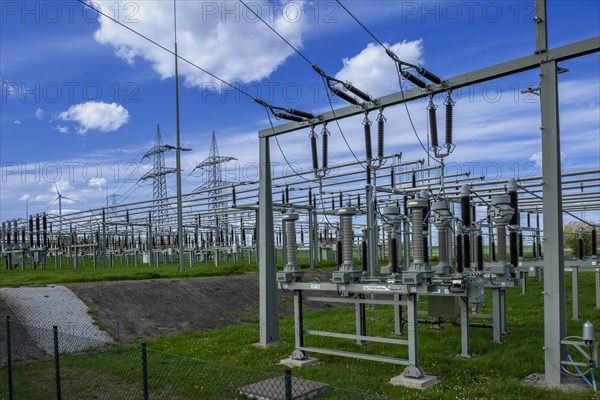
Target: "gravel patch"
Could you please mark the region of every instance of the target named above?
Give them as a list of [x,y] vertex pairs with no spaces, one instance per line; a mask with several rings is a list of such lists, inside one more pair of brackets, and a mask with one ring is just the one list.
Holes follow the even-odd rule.
[[59,333],[59,347],[61,352],[76,352],[105,346],[113,341],[108,334],[97,327],[88,312],[88,308],[68,287],[55,285],[57,286],[36,287],[0,288],[0,295],[14,316],[23,326],[39,348],[48,353],[53,353],[53,340],[52,327],[57,325]]

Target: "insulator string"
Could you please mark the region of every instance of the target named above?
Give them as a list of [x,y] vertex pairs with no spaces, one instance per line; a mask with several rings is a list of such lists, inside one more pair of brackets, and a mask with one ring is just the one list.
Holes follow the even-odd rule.
[[371,122],[368,118],[368,114],[366,114],[363,122],[364,130],[365,149],[366,153],[366,158],[368,161],[372,160],[372,153],[371,132]]

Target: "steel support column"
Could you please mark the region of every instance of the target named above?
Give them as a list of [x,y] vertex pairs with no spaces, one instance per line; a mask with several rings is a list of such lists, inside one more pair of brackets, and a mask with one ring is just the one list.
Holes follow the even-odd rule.
[[546,0],[535,0],[536,28],[536,53],[541,54],[540,81],[540,96],[541,118],[543,192],[544,266],[544,339],[545,361],[545,382],[555,384],[562,384],[561,362],[565,357],[565,347],[559,343],[566,335],[564,271],[563,228],[561,185],[561,170],[557,63],[555,59],[547,58],[548,46]]
[[502,317],[501,319],[502,309],[501,293],[500,289],[492,288],[492,307],[493,329],[493,341],[497,343],[502,343]]
[[600,268],[597,268],[595,274],[595,278],[596,286],[595,284],[596,292],[596,309],[600,309]]
[[373,278],[375,275],[375,271],[377,264],[378,256],[377,252],[378,248],[378,243],[377,220],[375,213],[374,185],[368,185],[366,190],[367,212],[366,218],[367,228],[367,238],[368,250],[367,254],[368,258],[368,269],[367,274],[369,278]]
[[[366,336],[366,308],[364,303],[355,303],[355,330],[357,336]],[[356,344],[358,345],[362,345],[366,344],[366,342],[358,338],[357,337]],[[356,296],[357,298],[362,299],[365,297],[361,294]]]
[[572,285],[572,320],[577,321],[580,319],[579,315],[578,282],[578,271],[579,267],[574,265],[571,269]]
[[466,358],[471,358],[470,345],[469,319],[468,297],[463,297],[459,299],[460,305],[461,327],[461,352],[458,356]]
[[[394,311],[394,331],[395,335],[401,336],[405,333],[403,331],[402,310],[402,306],[398,304],[393,305]],[[393,297],[395,303],[399,303],[401,300],[401,295],[399,294],[394,294]]]
[[295,329],[295,344],[296,350],[304,346],[304,336],[303,313],[303,292],[300,290],[295,290],[294,293],[294,307]]
[[259,343],[264,346],[280,341],[280,334],[277,308],[276,287],[276,265],[274,235],[270,155],[269,138],[260,136],[259,143],[259,201],[258,224],[258,240],[259,280],[260,312],[259,311],[260,333]]
[[404,374],[405,376],[413,378],[419,378],[423,376],[423,370],[419,367],[418,348],[418,331],[417,308],[417,294],[407,294],[407,325],[408,347],[408,352],[409,366],[405,369]]

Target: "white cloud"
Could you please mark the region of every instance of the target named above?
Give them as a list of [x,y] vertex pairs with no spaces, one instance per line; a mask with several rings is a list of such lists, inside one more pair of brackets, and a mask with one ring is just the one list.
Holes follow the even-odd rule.
[[43,109],[39,108],[37,108],[35,112],[35,117],[40,120],[43,119],[45,114]]
[[7,80],[0,82],[0,89],[4,95],[6,99],[10,98],[12,99],[20,97],[21,89],[17,83],[10,81]]
[[[356,87],[376,97],[397,91],[399,87],[395,64],[382,47],[375,43],[371,43],[358,54],[353,57],[343,59],[344,67],[334,76],[338,79],[351,82]],[[413,41],[405,41],[391,45],[384,43],[385,46],[389,48],[402,60],[414,64],[419,64],[423,63],[423,45],[422,40],[417,40]]]
[[69,133],[69,127],[60,125],[57,125],[52,128],[53,129],[63,134],[65,134]]
[[14,119],[14,124],[19,125],[23,122],[22,121],[17,119],[15,121]]
[[88,181],[89,186],[99,188],[99,189],[103,188],[106,184],[107,182],[105,178],[93,178]]
[[95,102],[91,101],[72,106],[66,111],[62,112],[58,115],[58,119],[65,121],[72,121],[78,123],[77,132],[83,135],[90,130],[97,130],[103,132],[110,132],[115,131],[127,122],[129,118],[129,113],[124,107],[116,103]]
[[[177,15],[178,51],[179,55],[229,82],[241,82],[246,83],[259,80],[268,76],[294,52],[239,2],[186,1],[177,3]],[[117,16],[122,22],[169,49],[174,49],[173,8],[172,2],[158,1],[137,2],[134,11],[130,2],[110,0],[94,2],[105,10],[130,10],[130,14],[123,12]],[[116,55],[132,65],[138,57],[149,61],[162,79],[174,76],[174,57],[164,50],[132,33],[103,16],[100,20],[100,28],[93,34],[97,42],[113,46]],[[251,3],[251,7],[295,47],[302,47],[302,34],[306,27],[305,18],[296,18],[304,2],[284,0],[276,4]],[[188,86],[221,89],[220,85],[215,87],[216,80],[184,62],[180,62],[179,71]]]
[[[529,157],[529,160],[535,162],[536,166],[541,167],[542,167],[542,152],[536,152]],[[564,153],[561,150],[560,159],[561,157],[561,162],[564,162],[566,158]]]

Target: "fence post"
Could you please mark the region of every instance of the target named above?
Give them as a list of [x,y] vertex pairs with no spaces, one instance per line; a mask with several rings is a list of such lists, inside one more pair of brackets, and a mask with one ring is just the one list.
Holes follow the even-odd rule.
[[147,361],[147,347],[146,343],[142,343],[141,347],[142,363],[142,374],[143,396],[143,400],[149,400],[148,385]]
[[56,394],[57,400],[61,400],[62,395],[61,390],[61,385],[60,362],[59,348],[58,337],[58,326],[53,326],[54,350],[55,371],[56,389]]
[[12,365],[12,360],[11,337],[11,329],[10,316],[6,316],[6,329],[7,351],[7,355],[8,377],[8,400],[13,400],[13,388]]
[[285,368],[284,385],[284,394],[285,400],[291,400],[293,399],[292,394],[292,370],[288,368],[286,370]]

